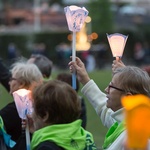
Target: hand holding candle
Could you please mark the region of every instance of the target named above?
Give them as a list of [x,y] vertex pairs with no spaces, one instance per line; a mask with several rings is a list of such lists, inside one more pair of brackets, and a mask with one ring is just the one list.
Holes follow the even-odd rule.
[[[76,55],[76,32],[79,32],[81,29],[88,14],[88,12],[83,6],[82,8],[77,6],[71,5],[73,6],[68,6],[64,8],[65,13],[66,17],[69,30],[73,32],[72,45],[72,60],[75,61]],[[72,75],[72,85],[75,90],[76,88],[76,77],[75,70]]]
[[122,57],[124,49],[128,36],[126,36],[122,34],[118,33],[113,33],[115,34],[113,34],[108,35],[107,33],[107,36],[108,40],[112,53],[113,57],[116,57],[116,59],[120,59]]

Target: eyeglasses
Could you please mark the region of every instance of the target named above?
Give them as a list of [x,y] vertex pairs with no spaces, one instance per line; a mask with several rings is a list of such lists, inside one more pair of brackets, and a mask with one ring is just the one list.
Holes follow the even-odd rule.
[[124,90],[111,85],[108,85],[108,94],[110,92],[110,88],[112,88],[122,92],[126,92]]
[[11,77],[9,80],[9,81],[16,80],[18,79]]

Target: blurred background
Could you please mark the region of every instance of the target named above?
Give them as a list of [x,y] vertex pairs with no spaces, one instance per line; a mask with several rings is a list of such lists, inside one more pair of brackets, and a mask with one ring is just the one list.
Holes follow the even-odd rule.
[[80,33],[77,33],[77,42],[76,46],[78,55],[86,62],[87,58],[87,65],[93,63],[93,66],[88,67],[89,71],[106,67],[111,63],[112,57],[108,43],[106,33],[110,34],[118,32],[129,36],[125,47],[125,51],[123,57],[124,61],[128,60],[127,63],[133,63],[139,65],[148,64],[150,61],[150,30],[149,26],[150,22],[150,0],[78,0],[25,0],[0,0],[0,56],[4,58],[8,63],[17,57],[23,56],[24,57],[29,57],[33,53],[41,53],[52,59],[56,66],[56,68],[60,68],[64,69],[71,53],[71,34],[68,28],[64,11],[64,7],[71,5],[76,5],[82,7],[84,6],[89,12],[89,16],[87,17],[86,22]]
[[[68,71],[68,64],[70,56],[72,52],[71,49],[72,35],[68,28],[66,18],[64,12],[64,7],[71,5],[75,5],[86,8],[89,12],[89,16],[87,17],[84,25],[80,32],[77,33],[76,48],[77,52],[77,56],[79,56],[85,64],[91,78],[93,78],[98,85],[103,91],[111,79],[111,65],[113,58],[108,42],[106,34],[120,33],[129,36],[125,47],[122,60],[126,65],[130,64],[131,65],[141,66],[150,64],[150,0],[0,0],[0,56],[8,67],[20,57],[28,58],[32,54],[42,54],[51,59],[54,63],[54,67],[52,76],[53,78],[61,71]],[[87,130],[92,131],[97,146],[101,148],[107,128],[103,127],[100,120],[91,106],[88,101],[86,101],[87,109]],[[1,108],[13,99],[1,86],[0,93],[3,97],[0,103]],[[3,98],[8,99],[8,101],[3,101]]]

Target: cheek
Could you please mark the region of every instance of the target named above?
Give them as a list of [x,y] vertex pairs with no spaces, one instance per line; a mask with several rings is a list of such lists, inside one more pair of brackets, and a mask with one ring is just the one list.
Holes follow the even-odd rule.
[[120,99],[121,95],[118,93],[116,92],[115,94],[115,91],[113,92],[109,95],[109,100],[111,101],[109,101],[111,105],[115,105],[120,104]]
[[35,129],[36,130],[37,130],[43,127],[42,122],[42,120],[34,114],[32,116],[33,122]]

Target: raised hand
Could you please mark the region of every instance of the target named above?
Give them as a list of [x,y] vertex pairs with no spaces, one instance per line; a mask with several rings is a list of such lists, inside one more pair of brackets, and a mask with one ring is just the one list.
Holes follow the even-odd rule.
[[74,61],[70,61],[68,65],[69,65],[70,72],[73,73],[74,69],[76,72],[76,74],[79,81],[84,85],[90,80],[89,76],[87,72],[84,64],[79,57],[76,57],[75,62]]
[[126,67],[124,63],[123,63],[121,59],[116,59],[118,60],[114,60],[112,64],[112,72],[114,73],[116,69],[122,67]]

